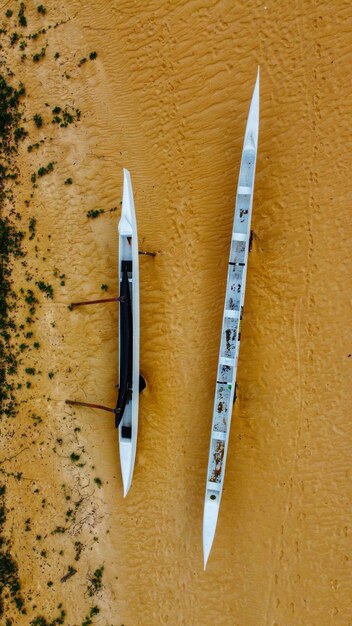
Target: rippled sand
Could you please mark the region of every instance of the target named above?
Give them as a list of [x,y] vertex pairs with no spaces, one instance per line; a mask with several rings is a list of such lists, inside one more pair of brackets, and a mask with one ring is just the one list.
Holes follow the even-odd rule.
[[[65,624],[80,626],[93,604],[101,609],[93,623],[109,626],[321,626],[352,625],[350,504],[351,500],[351,288],[350,249],[351,225],[350,36],[352,13],[348,2],[206,2],[74,1],[50,2],[41,23],[69,20],[49,34],[46,56],[39,64],[15,62],[16,52],[9,52],[18,77],[27,85],[27,119],[39,111],[46,121],[52,106],[69,104],[82,110],[80,123],[54,131],[49,122],[40,131],[31,126],[31,141],[54,137],[29,156],[24,143],[19,160],[22,176],[19,205],[24,224],[33,216],[37,218],[37,237],[27,242],[29,271],[54,284],[54,300],[41,299],[34,332],[43,347],[25,361],[43,372],[24,393],[19,418],[3,431],[6,455],[21,453],[5,465],[9,471],[22,471],[26,480],[10,482],[7,529],[12,538],[29,614],[13,622],[25,626],[38,612],[53,620],[61,601],[67,613]],[[207,571],[203,573],[201,533],[204,491],[219,341],[234,204],[245,124],[258,62],[261,66],[261,119],[253,215],[254,243],[249,266],[238,377],[238,400],[234,411],[225,483],[218,528]],[[117,226],[122,188],[122,166],[131,170],[141,248],[158,252],[156,259],[141,256],[141,367],[149,386],[141,397],[137,460],[131,492],[123,500],[116,433],[111,416],[86,409],[71,409],[63,404],[66,397],[114,405],[117,374],[117,312],[114,303],[70,312],[66,306],[72,301],[100,297],[102,283],[113,296],[117,288]],[[54,172],[40,180],[28,207],[24,203],[32,191],[28,178],[35,168],[55,160]],[[104,564],[103,588],[92,599],[87,592],[87,576]],[[58,526],[66,526],[65,511],[80,502],[75,521],[64,534],[49,534]],[[87,210],[118,206],[118,210],[88,221]],[[78,572],[63,584],[59,581],[71,564]],[[97,58],[78,67],[79,60],[97,50]],[[74,561],[76,541],[84,545],[79,561]],[[72,452],[81,454],[82,468],[69,459]],[[44,421],[34,428],[31,412],[41,416]],[[64,287],[52,274],[66,275]],[[25,519],[30,518],[32,531],[24,532]],[[27,12],[39,24],[34,5]],[[93,481],[97,476],[104,482],[100,490]],[[17,284],[24,282],[18,266]],[[39,556],[44,545],[48,557]]]

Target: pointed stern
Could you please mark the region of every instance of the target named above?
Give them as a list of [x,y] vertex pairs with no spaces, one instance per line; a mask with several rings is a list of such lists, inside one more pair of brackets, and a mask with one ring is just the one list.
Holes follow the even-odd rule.
[[208,495],[206,495],[204,507],[203,522],[203,547],[204,569],[205,570],[215,535],[219,511],[219,499],[212,500]]
[[257,150],[258,141],[259,121],[260,93],[260,67],[258,66],[256,81],[253,92],[249,113],[246,127],[244,145],[244,150],[251,149]]
[[126,497],[130,488],[132,480],[133,474],[134,464],[134,460],[135,454],[133,454],[133,446],[131,442],[126,442],[120,439],[120,461],[124,493],[124,497]]
[[123,171],[123,175],[124,179],[121,218],[119,224],[119,234],[123,236],[132,236],[133,231],[135,224],[135,212],[133,192],[130,174],[128,170],[124,168]]

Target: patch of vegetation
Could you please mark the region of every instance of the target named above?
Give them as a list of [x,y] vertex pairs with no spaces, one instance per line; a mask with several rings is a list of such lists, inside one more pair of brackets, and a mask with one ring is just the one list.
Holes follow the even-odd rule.
[[13,46],[16,44],[19,39],[20,38],[18,33],[17,32],[13,32],[10,37],[10,45]]
[[93,60],[97,58],[97,52],[94,51],[90,53],[89,58],[91,60]]
[[102,579],[104,570],[104,566],[100,566],[102,567],[96,569],[93,575],[88,576],[88,582],[89,580],[87,592],[88,591],[88,596],[92,596],[94,595],[100,591],[102,587]]
[[78,68],[79,67],[85,63],[87,62],[87,58],[85,57],[81,59],[80,60],[78,64]]
[[37,281],[36,284],[40,290],[41,291],[45,294],[48,299],[53,299],[54,295],[54,291],[52,286],[50,284],[46,283],[43,281]]
[[33,116],[33,120],[37,128],[41,128],[43,125],[43,120],[41,115],[37,113]]
[[117,210],[117,207],[114,207],[110,209],[95,209],[89,210],[86,214],[87,217],[93,219],[95,219],[101,215],[101,214],[109,212],[113,212]]
[[72,462],[76,462],[80,459],[80,455],[76,453],[72,452],[70,455],[70,459]]
[[36,226],[37,222],[36,218],[32,217],[29,220],[29,230],[30,234],[29,238],[30,240],[34,239],[34,238],[36,234]]
[[67,104],[63,109],[59,106],[55,106],[52,110],[53,115],[52,122],[53,124],[57,124],[61,127],[66,127],[75,122],[80,120],[81,115],[81,111],[79,109],[71,107]]
[[[34,293],[31,289],[27,289],[27,293],[25,297],[25,302],[30,305],[37,304],[38,302],[38,301],[34,295]],[[30,311],[31,314],[34,314],[34,311]]]
[[42,177],[53,171],[54,167],[54,163],[50,162],[45,168],[45,166],[41,166],[37,171],[37,173],[32,173],[30,181],[34,184],[36,183],[37,177]]
[[108,285],[106,284],[102,284],[101,286],[101,290],[105,291],[106,293],[108,290]]
[[53,171],[54,167],[54,163],[50,161],[46,167],[42,166],[38,169],[38,173],[37,171],[39,177],[42,177],[52,171]]
[[21,593],[21,586],[18,574],[18,567],[10,552],[10,541],[4,537],[3,529],[6,518],[5,496],[6,490],[5,486],[1,484],[0,489],[0,617],[4,616],[4,602],[5,598],[9,597],[16,607],[18,611],[25,615],[26,611]]
[[57,534],[63,534],[65,533],[67,529],[66,528],[61,526],[57,526],[51,533],[52,535]]
[[80,559],[80,557],[84,547],[83,543],[79,541],[75,541],[75,561],[79,561]]
[[38,62],[45,56],[46,52],[46,48],[44,47],[42,47],[40,52],[34,54],[32,57],[33,62]]
[[5,12],[5,16],[8,18],[12,17],[13,13],[14,12],[10,9],[9,9]]
[[82,623],[81,626],[89,626],[94,623],[93,622],[91,618],[98,614],[100,611],[99,607],[95,606],[91,608],[88,616],[86,616],[86,617]]
[[64,183],[66,185],[72,185],[73,181],[72,178],[67,178]]
[[94,481],[99,488],[101,488],[103,484],[102,480],[98,477],[96,477],[95,476]]
[[38,142],[35,143],[28,146],[27,145],[27,150],[29,153],[33,151],[34,150],[36,150],[46,141],[43,139]]
[[17,143],[23,139],[28,135],[28,132],[22,127],[17,127],[14,131],[14,138],[16,143]]
[[30,622],[30,626],[58,626],[65,623],[66,614],[64,610],[61,610],[60,615],[54,619],[50,621],[46,620],[47,619],[41,616],[35,618]]
[[46,9],[42,4],[37,7],[37,12],[42,15],[45,15],[46,13]]
[[102,209],[91,209],[93,210],[89,210],[86,215],[87,215],[88,218],[94,219],[96,218],[103,213],[104,213],[104,210]]
[[24,14],[26,8],[24,3],[22,2],[21,1],[19,12],[18,11],[19,24],[20,26],[25,27],[27,26],[27,20]]
[[16,228],[14,221],[15,210],[6,208],[7,214],[4,206],[6,201],[13,205],[13,196],[11,184],[17,182],[18,172],[14,160],[18,151],[18,143],[25,135],[20,124],[22,115],[21,102],[26,90],[21,82],[18,89],[6,82],[4,76],[0,74],[0,210],[1,214],[0,221],[0,394],[2,401],[2,415],[13,416],[15,404],[12,385],[7,378],[17,372],[17,359],[10,339],[11,333],[15,333],[17,329],[13,314],[17,297],[12,285],[11,272],[14,261],[23,256],[22,243],[25,234]]

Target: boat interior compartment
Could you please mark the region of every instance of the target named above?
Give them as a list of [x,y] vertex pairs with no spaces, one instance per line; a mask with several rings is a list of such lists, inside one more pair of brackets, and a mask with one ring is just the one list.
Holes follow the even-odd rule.
[[224,318],[223,329],[221,340],[220,355],[230,359],[234,359],[236,351],[236,344],[238,324],[238,320],[230,318]]
[[214,421],[213,430],[219,432],[226,432],[229,407],[230,402],[231,390],[231,386],[227,384],[221,384],[217,383],[215,402]]
[[255,161],[255,152],[252,150],[248,150],[244,152],[241,170],[241,173],[237,195],[235,217],[235,231],[241,233],[247,233],[249,226],[249,216],[251,204],[251,198],[253,186],[254,169]]
[[120,248],[119,253],[120,259],[126,259],[124,260],[132,259],[132,236],[124,235],[120,235]]
[[218,383],[226,384],[230,384],[232,383],[233,373],[233,367],[232,367],[228,365],[221,365],[219,366],[218,377]]
[[121,270],[122,272],[125,270],[129,273],[127,274],[132,274],[132,260],[122,260],[121,263]]
[[244,263],[245,259],[246,243],[246,241],[239,241],[233,240],[231,245],[230,258],[230,263],[235,264],[237,264]]
[[253,183],[255,160],[255,150],[251,149],[244,150],[241,166],[239,182],[239,187],[248,187],[253,188]]
[[241,295],[242,280],[243,270],[244,270],[243,266],[230,266],[229,274],[228,279],[228,286],[226,300],[225,308],[230,310],[240,311]]
[[221,479],[222,470],[225,447],[225,442],[217,439],[212,439],[211,446],[211,458],[209,470],[209,482],[220,483]]
[[124,426],[122,423],[121,428],[121,438],[124,439],[130,440],[132,436],[132,430],[131,426]]

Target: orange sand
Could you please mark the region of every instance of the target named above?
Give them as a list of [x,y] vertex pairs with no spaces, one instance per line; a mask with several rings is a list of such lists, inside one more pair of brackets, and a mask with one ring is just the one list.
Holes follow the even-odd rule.
[[[52,106],[69,103],[83,111],[77,127],[31,129],[31,141],[52,136],[39,151],[28,155],[24,143],[19,160],[22,176],[19,205],[25,225],[32,215],[38,220],[36,240],[27,242],[29,268],[55,286],[55,300],[41,299],[34,333],[43,346],[38,353],[29,353],[23,367],[33,364],[43,373],[23,395],[19,419],[3,429],[5,456],[22,453],[6,465],[7,471],[23,471],[26,480],[9,482],[7,531],[12,538],[28,610],[27,617],[7,609],[17,626],[26,626],[40,613],[53,620],[62,601],[68,626],[80,626],[92,605],[101,608],[93,623],[106,626],[352,626],[351,583],[351,402],[350,398],[351,342],[350,216],[352,155],[350,82],[352,10],[349,2],[196,1],[65,1],[60,4],[48,0],[46,17],[37,18],[35,4],[27,9],[34,28],[63,19],[70,21],[50,33],[45,59],[35,66],[30,59],[16,64],[19,53],[11,50],[10,61],[27,87],[27,119],[38,111],[49,119],[45,101]],[[256,233],[249,267],[238,377],[238,401],[234,412],[224,491],[217,533],[207,570],[203,573],[201,533],[204,491],[221,321],[234,202],[245,124],[258,62],[261,66],[261,119],[252,227]],[[87,220],[88,209],[120,207],[123,165],[131,170],[141,247],[159,252],[155,259],[141,257],[141,366],[149,386],[141,398],[139,439],[134,480],[128,498],[123,500],[116,432],[110,415],[63,405],[66,397],[114,405],[117,374],[117,312],[114,304],[70,312],[66,307],[72,300],[99,297],[101,283],[109,284],[108,295],[116,293],[118,211]],[[29,208],[22,203],[31,194],[30,172],[49,161],[56,161],[54,172],[40,181]],[[103,589],[91,599],[87,594],[87,576],[104,564]],[[65,526],[65,510],[83,497],[75,522],[65,534],[49,534],[58,525]],[[70,564],[79,571],[66,582],[59,583]],[[83,469],[68,458],[71,452],[82,452]],[[78,67],[78,61],[96,49],[98,58]],[[74,561],[74,541],[85,544],[79,561]],[[54,267],[67,276],[64,288],[53,276]],[[44,421],[33,429],[30,411],[40,415]],[[17,285],[23,285],[22,268],[16,267]],[[26,518],[31,518],[32,531],[23,531]],[[92,480],[98,476],[104,483],[100,490]],[[30,42],[31,52],[43,44]],[[63,185],[70,175],[74,185]],[[45,546],[47,558],[39,556]]]

